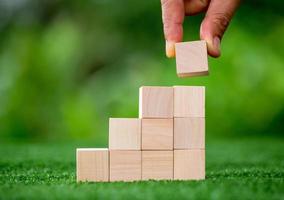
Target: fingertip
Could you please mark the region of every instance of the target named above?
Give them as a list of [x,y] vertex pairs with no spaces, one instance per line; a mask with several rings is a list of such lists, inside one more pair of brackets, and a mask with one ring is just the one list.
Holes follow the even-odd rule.
[[175,43],[170,41],[166,41],[166,55],[168,58],[172,58],[175,57]]
[[211,57],[216,58],[220,57],[221,55],[221,53],[220,52],[212,51],[208,50],[208,53]]
[[215,36],[217,37],[214,37],[214,39],[210,39],[213,37],[202,37],[201,39],[205,40],[206,42],[207,47],[207,51],[210,56],[215,58],[220,57],[221,53],[220,45],[220,41],[219,37]]
[[215,36],[217,37],[214,37],[213,41],[208,42],[207,49],[208,47],[208,54],[211,56],[216,58],[221,56],[220,41],[219,37]]

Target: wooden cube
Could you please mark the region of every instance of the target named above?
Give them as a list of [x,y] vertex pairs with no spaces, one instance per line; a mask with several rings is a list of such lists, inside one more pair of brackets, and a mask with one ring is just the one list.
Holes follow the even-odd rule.
[[113,150],[111,151],[110,152],[110,181],[130,181],[141,180],[141,151],[117,151]]
[[156,180],[169,180],[173,179],[173,151],[142,151],[142,180],[147,180],[151,179]]
[[174,117],[205,117],[205,87],[203,86],[174,86]]
[[205,147],[205,118],[174,118],[174,149],[204,149]]
[[142,150],[172,150],[173,148],[173,119],[142,119]]
[[144,87],[140,87],[139,94],[139,117],[142,118],[173,118],[173,89],[174,88],[170,87],[142,86]]
[[176,58],[176,63],[177,75],[180,77],[188,77],[195,76],[208,75],[208,64],[207,51],[206,42],[204,41],[193,41],[191,42],[185,42],[177,43],[175,44]]
[[109,123],[109,149],[112,150],[141,150],[141,119],[119,118],[110,118]]
[[105,182],[109,181],[109,153],[108,149],[102,148],[78,148],[76,151],[76,157],[77,163],[76,161],[77,167],[76,165],[77,171],[77,182],[82,181],[86,181]]
[[174,150],[174,179],[177,180],[200,180],[205,179],[205,150],[193,149],[195,150]]

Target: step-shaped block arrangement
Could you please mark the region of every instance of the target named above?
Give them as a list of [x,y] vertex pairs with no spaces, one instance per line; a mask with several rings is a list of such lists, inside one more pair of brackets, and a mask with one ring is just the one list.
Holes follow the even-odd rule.
[[176,63],[177,75],[180,77],[187,77],[196,76],[207,75],[209,74],[208,70],[208,66],[207,49],[206,43],[203,39],[202,41],[183,42],[177,43],[175,44],[176,58]]
[[184,86],[164,87],[146,86],[139,89],[139,114],[140,118],[110,118],[109,123],[109,149],[77,149],[77,181],[126,181],[149,180],[201,180],[205,178],[205,87],[199,86]]

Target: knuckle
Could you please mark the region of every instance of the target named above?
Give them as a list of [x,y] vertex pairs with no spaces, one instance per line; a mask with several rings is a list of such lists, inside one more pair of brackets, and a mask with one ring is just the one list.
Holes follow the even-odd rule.
[[226,30],[229,25],[231,17],[231,15],[227,13],[213,13],[211,14],[206,16],[206,23],[204,23],[204,26],[216,26],[214,27],[218,30],[217,33],[221,38],[223,34]]
[[163,25],[164,35],[167,37],[174,35],[178,35],[179,31],[180,32],[179,30],[181,26],[180,23],[166,22],[164,22]]
[[163,16],[163,21],[164,27],[167,27],[178,26],[182,25],[182,22],[177,20],[172,17],[167,16]]
[[224,32],[227,28],[230,22],[230,18],[231,18],[229,14],[227,13],[215,13],[210,17],[212,22],[212,23],[216,25],[220,30]]

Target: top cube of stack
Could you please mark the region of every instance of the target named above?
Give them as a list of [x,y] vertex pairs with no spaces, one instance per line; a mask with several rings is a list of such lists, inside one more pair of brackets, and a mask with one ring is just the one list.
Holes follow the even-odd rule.
[[175,44],[176,56],[176,61],[177,75],[180,77],[187,77],[204,75],[208,75],[208,64],[207,51],[206,42],[204,41],[193,41],[191,42],[185,42],[177,43]]
[[187,117],[198,117],[202,118],[205,117],[205,87],[203,86],[174,86],[174,117],[178,117],[182,118]]
[[144,87],[140,87],[139,94],[139,117],[142,118],[173,118],[173,103],[174,105],[173,98],[173,88],[171,87],[162,87],[142,86]]

